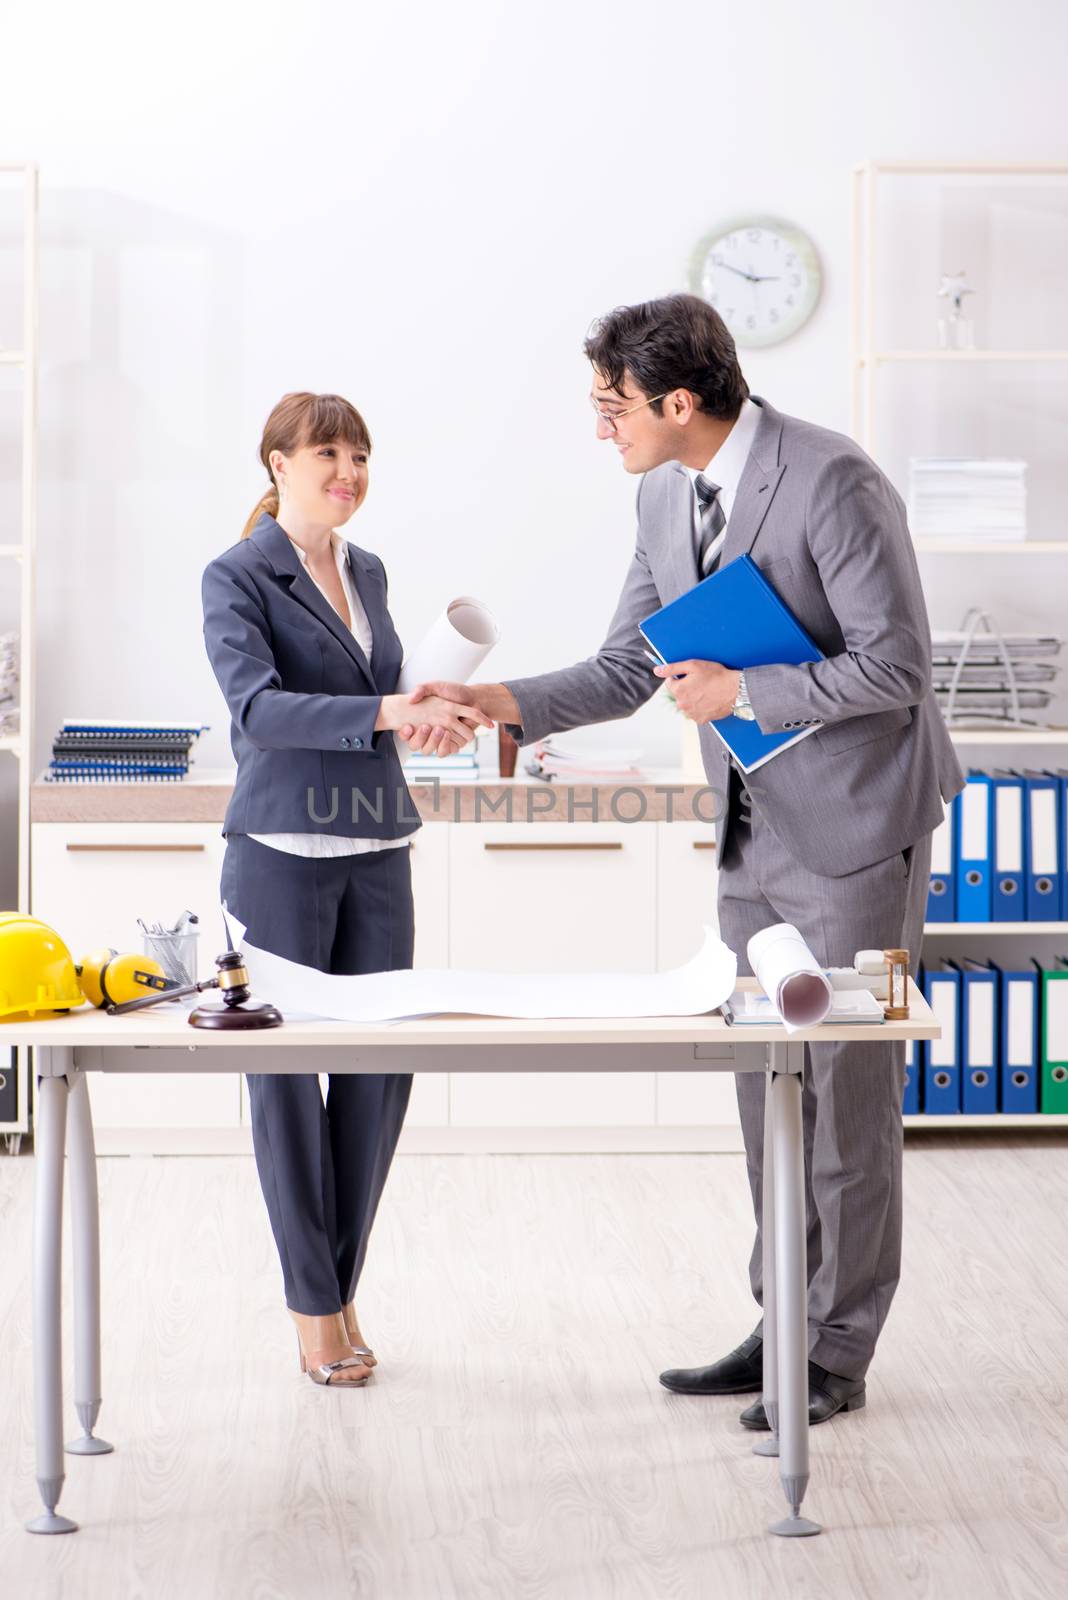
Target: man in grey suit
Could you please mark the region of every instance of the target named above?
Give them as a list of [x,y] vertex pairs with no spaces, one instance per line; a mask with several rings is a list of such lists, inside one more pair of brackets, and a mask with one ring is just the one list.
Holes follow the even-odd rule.
[[[679,708],[699,724],[705,772],[724,799],[717,835],[719,929],[745,972],[747,939],[777,920],[794,923],[824,965],[849,965],[858,949],[904,946],[918,962],[928,883],[931,835],[964,779],[931,689],[931,648],[927,614],[902,499],[869,457],[848,437],[783,414],[747,389],[729,331],[715,311],[696,296],[678,295],[612,312],[587,338],[599,438],[613,440],[626,471],[638,476],[636,545],[607,637],[595,655],[569,668],[499,684],[425,686],[504,722],[519,743],[633,713],[671,675]],[[803,1098],[808,1210],[810,1422],[864,1405],[865,1375],[900,1275],[903,1045],[844,1043],[807,1047]],[[806,665],[765,665],[741,673],[711,661],[685,661],[651,669],[637,624],[720,567],[748,552],[826,657]],[[709,1366],[666,1371],[660,1382],[682,1393],[739,1394],[763,1387],[760,1325],[737,1349]],[[744,778],[708,724],[730,712],[755,718],[763,732],[813,729],[812,734]],[[758,1232],[749,1270],[754,1297],[761,1304],[761,1211],[764,1086],[759,1074],[735,1078]],[[741,1414],[746,1427],[768,1427],[760,1401]]]

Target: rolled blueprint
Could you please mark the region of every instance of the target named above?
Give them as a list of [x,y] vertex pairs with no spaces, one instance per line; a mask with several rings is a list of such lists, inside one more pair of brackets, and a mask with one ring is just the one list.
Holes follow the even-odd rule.
[[469,596],[460,596],[450,602],[403,664],[397,684],[397,693],[409,694],[420,682],[443,680],[467,683],[499,639],[499,628],[491,613],[477,600]]
[[779,923],[761,930],[748,940],[747,951],[752,971],[775,1007],[789,1032],[819,1024],[826,1017],[833,1003],[833,989],[821,965],[816,959],[796,927],[787,923]]
[[718,1007],[733,991],[737,964],[734,954],[707,925],[701,947],[688,963],[674,970],[648,973],[507,973],[459,969],[400,969],[362,975],[330,975],[254,947],[246,938],[246,927],[223,906],[223,914],[231,943],[242,952],[252,994],[278,1006],[289,1020],[315,1018],[376,1022],[443,1014],[528,1018],[621,1018],[701,1015]]

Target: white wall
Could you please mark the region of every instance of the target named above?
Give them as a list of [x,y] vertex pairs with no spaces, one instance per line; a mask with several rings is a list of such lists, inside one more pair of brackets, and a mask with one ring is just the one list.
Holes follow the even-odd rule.
[[[1062,82],[1068,20],[1055,0],[973,4],[965,18],[918,0],[877,7],[843,0],[768,0],[753,8],[716,0],[508,5],[205,4],[199,0],[167,13],[133,4],[31,6],[5,17],[0,159],[38,159],[42,171],[43,252],[37,770],[47,761],[54,728],[69,713],[197,717],[213,725],[199,752],[205,765],[229,762],[225,709],[202,651],[198,581],[205,562],[233,542],[262,484],[255,453],[265,412],[287,388],[339,389],[364,409],[375,438],[371,496],[349,533],[384,556],[401,635],[412,640],[450,592],[477,592],[499,613],[503,638],[493,668],[502,677],[568,664],[595,649],[629,558],[633,485],[592,429],[581,340],[597,312],[682,287],[691,244],[720,217],[751,207],[782,213],[812,233],[825,264],[825,299],[804,331],[780,349],[744,356],[750,386],[782,408],[839,430],[848,428],[849,167],[867,156],[1052,159],[1068,157]],[[676,728],[658,701],[629,723],[590,732],[589,742],[639,742],[659,762],[674,759]],[[4,850],[11,839],[12,776],[0,772]],[[11,449],[0,452],[1,509],[11,501]]]

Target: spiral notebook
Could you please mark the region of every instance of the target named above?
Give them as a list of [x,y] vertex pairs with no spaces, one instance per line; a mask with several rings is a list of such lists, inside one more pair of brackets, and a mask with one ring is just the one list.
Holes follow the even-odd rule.
[[174,722],[139,721],[126,723],[110,720],[79,718],[66,720],[53,742],[52,758],[42,781],[51,783],[162,782],[180,781],[188,775],[191,749],[207,726],[192,721]]

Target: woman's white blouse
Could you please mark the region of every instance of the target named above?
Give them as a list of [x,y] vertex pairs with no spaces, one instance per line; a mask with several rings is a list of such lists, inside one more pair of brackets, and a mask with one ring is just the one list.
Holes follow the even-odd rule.
[[[408,845],[409,837],[394,839],[374,839],[342,837],[309,832],[250,834],[249,837],[272,848],[307,857],[337,857]],[[366,613],[356,589],[347,557],[346,542],[337,531],[331,533],[333,550],[351,618],[350,630],[369,662],[372,654],[373,637]],[[312,580],[330,604],[329,597],[308,566],[306,552],[291,538],[293,547]]]

